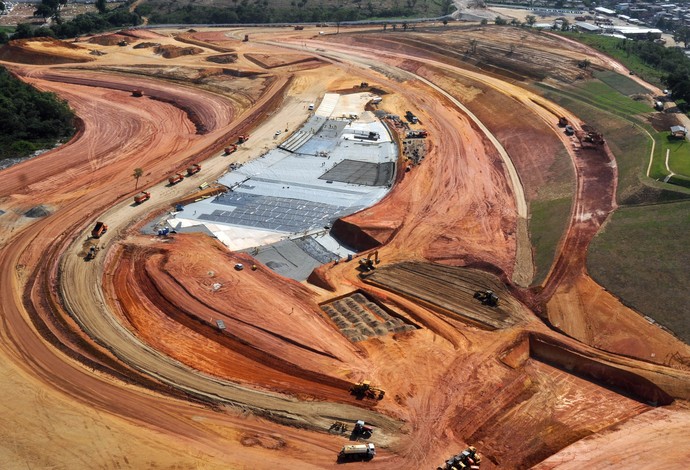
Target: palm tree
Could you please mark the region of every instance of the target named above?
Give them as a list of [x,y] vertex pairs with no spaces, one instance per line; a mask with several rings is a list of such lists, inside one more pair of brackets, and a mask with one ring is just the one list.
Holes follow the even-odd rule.
[[138,187],[138,181],[141,176],[143,176],[143,169],[141,168],[135,168],[132,175],[136,182],[135,187],[136,190]]

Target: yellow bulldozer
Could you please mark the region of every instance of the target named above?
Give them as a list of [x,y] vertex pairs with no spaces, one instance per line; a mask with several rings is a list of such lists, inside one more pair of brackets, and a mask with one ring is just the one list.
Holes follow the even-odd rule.
[[350,393],[355,396],[359,399],[372,399],[379,400],[383,399],[385,395],[385,391],[377,387],[371,385],[370,381],[367,380],[354,384],[350,388]]

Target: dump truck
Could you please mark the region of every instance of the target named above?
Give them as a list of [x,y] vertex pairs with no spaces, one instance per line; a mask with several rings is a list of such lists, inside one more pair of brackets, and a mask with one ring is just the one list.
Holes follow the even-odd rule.
[[379,400],[383,399],[385,395],[385,391],[377,387],[371,385],[370,381],[365,381],[354,384],[350,387],[350,393],[354,395],[359,399],[367,398]]
[[151,197],[150,193],[146,191],[143,191],[134,197],[134,201],[136,204],[140,204],[147,200]]
[[100,221],[98,221],[95,226],[90,235],[94,238],[99,238],[107,232],[108,228],[108,226],[104,223]]
[[139,89],[137,89],[132,91],[132,96],[135,97],[142,97],[144,93],[143,90]]
[[235,144],[231,144],[224,149],[226,155],[229,155],[237,151],[237,147]]
[[356,437],[369,438],[372,434],[374,430],[372,427],[366,425],[364,420],[357,420],[353,429],[353,433]]
[[238,138],[237,143],[240,144],[244,143],[249,139],[249,135],[239,135]]
[[558,122],[558,126],[560,127],[564,127],[568,125],[569,123],[568,119],[565,117],[560,117]]
[[499,297],[491,290],[486,290],[484,291],[476,291],[474,294],[474,298],[480,301],[484,305],[492,307],[497,307],[499,302]]
[[374,443],[364,444],[348,445],[344,446],[338,455],[338,460],[341,461],[369,460],[373,459],[376,454]]
[[460,453],[452,457],[445,462],[444,466],[438,467],[437,470],[478,470],[481,460],[481,456],[477,452],[475,447],[470,446]]
[[187,176],[191,176],[197,173],[201,170],[201,166],[195,163],[189,166],[186,171],[187,171]]
[[294,26],[294,30],[303,30],[304,28],[304,26],[298,25],[296,26]]
[[168,178],[169,184],[172,185],[176,184],[183,180],[184,178],[183,174],[177,173]]

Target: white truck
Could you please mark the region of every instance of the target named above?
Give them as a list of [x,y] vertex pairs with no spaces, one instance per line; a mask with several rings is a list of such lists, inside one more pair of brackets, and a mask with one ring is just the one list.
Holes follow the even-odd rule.
[[364,444],[348,445],[344,446],[338,455],[338,461],[370,460],[373,459],[376,454],[374,443]]

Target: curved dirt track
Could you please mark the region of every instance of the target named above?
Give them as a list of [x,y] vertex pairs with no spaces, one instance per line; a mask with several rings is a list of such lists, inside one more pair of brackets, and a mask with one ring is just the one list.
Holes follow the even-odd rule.
[[[544,338],[606,367],[613,367],[655,383],[671,396],[687,399],[690,394],[688,373],[595,350],[551,331],[518,300],[509,302],[521,325],[492,333],[440,315],[410,299],[361,282],[352,263],[324,266],[318,274],[329,291],[279,278],[265,268],[237,273],[231,267],[236,261],[251,263],[249,255],[226,254],[220,246],[199,236],[179,235],[167,241],[133,234],[150,211],[161,211],[178,197],[224,171],[228,160],[216,156],[203,163],[205,173],[173,187],[153,186],[154,199],[141,206],[131,206],[132,168],[146,168],[139,187],[149,187],[187,164],[216,154],[231,137],[268,118],[238,158],[256,155],[291,115],[279,113],[278,104],[293,111],[328,89],[343,89],[364,79],[381,85],[396,113],[414,105],[431,134],[429,155],[421,166],[413,168],[379,205],[348,218],[348,222],[387,245],[380,249],[384,264],[404,260],[436,260],[452,265],[482,264],[501,274],[514,275],[519,247],[520,191],[514,191],[518,174],[506,167],[504,146],[487,134],[489,126],[467,116],[455,95],[428,80],[423,64],[474,79],[500,91],[555,130],[555,116],[576,117],[515,85],[473,71],[393,51],[315,41],[317,55],[332,63],[322,71],[277,71],[265,88],[256,87],[252,108],[242,109],[226,97],[169,82],[98,72],[26,69],[27,80],[68,98],[84,121],[82,135],[60,149],[0,173],[0,203],[11,228],[0,237],[0,266],[7,275],[0,280],[3,315],[1,352],[31,376],[63,392],[59,396],[104,413],[103,424],[125,420],[159,432],[145,442],[154,457],[129,466],[149,467],[178,444],[185,448],[180,465],[219,468],[229,463],[240,468],[332,468],[336,452],[347,440],[323,432],[334,419],[364,419],[378,427],[373,439],[382,451],[367,468],[433,468],[466,444],[479,443],[486,458],[482,468],[525,468],[546,459],[581,438],[648,415],[651,406],[554,367],[531,355],[524,336]],[[586,246],[612,205],[615,168],[605,159],[580,168],[570,141],[561,136],[579,171],[575,221],[540,299],[557,298],[558,288],[582,278]],[[318,303],[359,289],[422,327],[418,330],[351,344],[320,313]],[[367,378],[389,391],[379,403],[358,402],[347,394],[348,383]],[[96,218],[108,221],[111,230],[98,242],[105,247],[93,262],[83,261],[87,233]],[[34,222],[20,215],[40,202],[55,213]],[[245,46],[255,54],[284,54],[286,50],[251,42]],[[133,83],[161,100],[135,99],[126,92]],[[675,425],[664,451],[682,436],[681,426]],[[223,318],[229,331],[219,334],[213,324]],[[204,409],[194,402],[209,403],[215,410]]]

